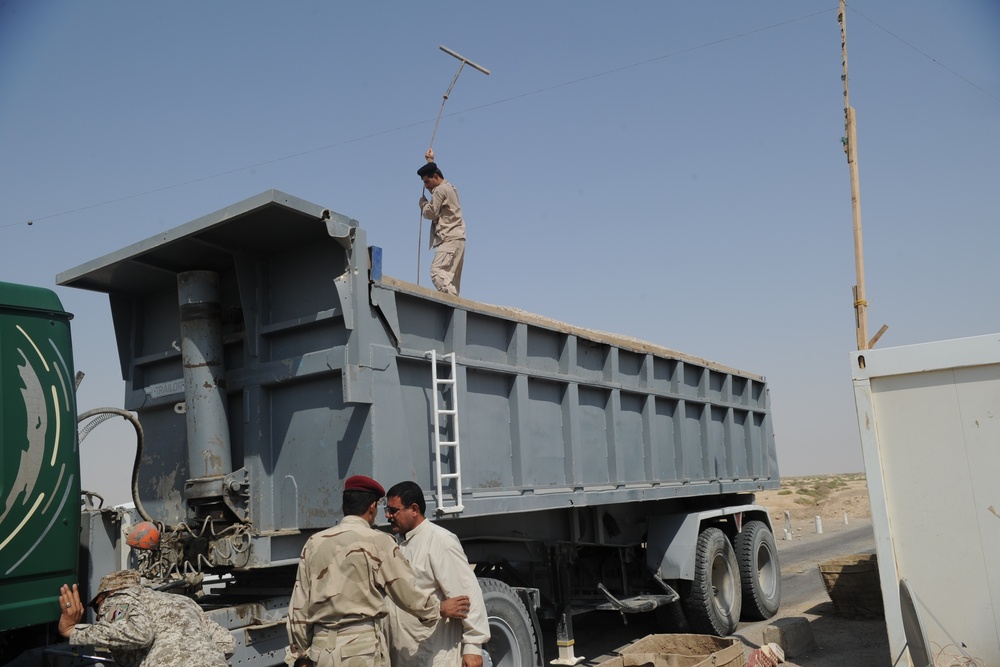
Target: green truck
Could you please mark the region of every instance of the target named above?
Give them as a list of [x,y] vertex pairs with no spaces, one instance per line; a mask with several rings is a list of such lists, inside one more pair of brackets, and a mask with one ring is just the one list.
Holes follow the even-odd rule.
[[0,662],[4,662],[21,648],[45,642],[55,619],[59,617],[58,590],[61,584],[77,582],[80,538],[80,472],[76,420],[75,384],[70,327],[71,317],[51,290],[0,282],[0,392],[5,399],[0,403],[0,559]]

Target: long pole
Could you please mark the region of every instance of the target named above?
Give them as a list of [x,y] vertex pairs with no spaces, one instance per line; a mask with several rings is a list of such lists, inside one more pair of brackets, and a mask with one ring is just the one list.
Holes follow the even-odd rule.
[[[433,148],[433,145],[444,106],[448,99],[456,82],[466,64],[483,73],[488,76],[491,71],[440,44],[439,49],[449,55],[459,60],[461,63],[446,92],[444,93],[442,103],[435,124],[429,146],[429,150]],[[421,212],[418,228],[417,272],[417,284],[420,285],[420,261],[422,237],[422,224],[423,216]],[[421,188],[421,197],[423,195],[425,188]]]
[[867,330],[867,306],[865,285],[859,176],[857,154],[856,119],[854,110],[850,104],[849,91],[845,0],[840,0],[838,16],[842,41],[842,52],[845,122],[846,135],[844,145],[849,167],[852,203],[852,212],[854,235],[854,246],[856,270],[856,284],[854,288],[854,305],[856,317],[857,345],[859,350],[869,349]]
[[[462,71],[466,61],[459,56],[456,56],[463,61],[444,95],[435,124],[429,146],[429,150],[432,149],[439,123],[444,107],[457,80]],[[422,245],[422,225],[423,215],[421,211],[418,227],[417,273],[417,284],[420,285],[420,261]],[[426,188],[421,188],[421,196],[425,196],[423,194]],[[453,53],[441,46],[440,48],[446,52]],[[487,75],[490,72],[486,71]]]

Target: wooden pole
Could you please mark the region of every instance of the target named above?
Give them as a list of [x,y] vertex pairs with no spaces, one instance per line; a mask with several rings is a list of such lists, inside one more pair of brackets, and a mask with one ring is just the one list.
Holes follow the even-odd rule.
[[854,288],[854,305],[856,317],[857,345],[859,350],[868,349],[867,319],[867,304],[865,290],[864,265],[862,233],[859,176],[857,156],[857,142],[855,110],[850,106],[849,92],[846,23],[846,8],[844,0],[840,0],[838,16],[842,41],[842,54],[846,137],[844,146],[849,166],[852,203],[852,213],[854,233],[854,244],[856,271],[856,284]]

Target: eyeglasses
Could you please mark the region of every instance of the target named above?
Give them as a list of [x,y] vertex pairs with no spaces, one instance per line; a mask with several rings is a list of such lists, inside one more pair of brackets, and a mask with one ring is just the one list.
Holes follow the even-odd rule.
[[387,516],[393,516],[399,511],[405,508],[401,507],[394,507],[386,505],[385,512]]

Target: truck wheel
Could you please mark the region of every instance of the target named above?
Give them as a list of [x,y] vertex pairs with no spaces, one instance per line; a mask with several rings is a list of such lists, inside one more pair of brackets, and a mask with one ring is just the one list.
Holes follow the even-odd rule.
[[682,596],[687,618],[694,632],[726,637],[736,630],[739,620],[742,598],[738,566],[733,549],[724,533],[717,528],[706,528],[699,536],[696,548],[694,581],[682,583]]
[[742,531],[736,538],[735,549],[739,565],[743,599],[742,616],[743,620],[765,620],[775,615],[779,609],[781,589],[780,569],[777,550],[773,535],[765,523],[758,521],[750,521],[745,524]]
[[501,581],[490,578],[480,578],[479,583],[482,590],[488,618],[491,639],[484,647],[492,661],[493,667],[530,667],[534,665],[535,637],[529,614],[515,591]]

